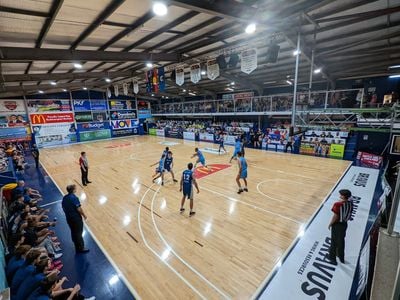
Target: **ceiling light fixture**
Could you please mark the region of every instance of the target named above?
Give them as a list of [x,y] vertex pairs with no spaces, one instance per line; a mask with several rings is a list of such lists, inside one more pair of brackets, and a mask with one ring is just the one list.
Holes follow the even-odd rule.
[[286,81],[289,85],[293,85],[293,83],[291,81],[287,80]]
[[293,52],[294,57],[295,56],[296,56],[300,54],[301,54],[301,50],[297,49]]
[[201,75],[204,75],[202,76],[206,75],[206,71],[201,71]]
[[186,89],[181,90],[184,92],[186,92]]
[[41,90],[37,91],[41,94],[43,94],[45,92]]
[[62,89],[63,92],[67,92],[67,89]]
[[87,87],[83,87],[83,90],[87,90]]
[[74,68],[78,69],[82,69],[83,67],[83,65],[79,63],[75,63],[73,64]]
[[105,78],[105,81],[108,83],[112,82],[111,81],[111,79],[109,78]]
[[317,74],[321,73],[322,69],[320,68],[318,68],[314,70],[314,73]]
[[54,81],[51,81],[50,84],[51,85],[55,86],[56,85],[58,84]]
[[232,82],[229,84],[234,85],[235,85],[235,82]]
[[256,25],[255,23],[251,23],[247,25],[245,29],[245,32],[248,34],[253,34],[256,30]]
[[393,66],[389,66],[389,70],[390,69],[400,68],[400,65],[391,65]]
[[189,95],[196,96],[196,94],[192,92],[189,92]]
[[153,66],[154,65],[150,62],[147,62],[146,65],[147,68],[152,68]]
[[162,2],[155,2],[152,8],[155,15],[159,16],[163,16],[167,14],[168,10],[167,6]]
[[398,75],[390,75],[389,78],[400,78],[400,74],[396,74]]
[[152,97],[154,97],[154,94],[151,94]]

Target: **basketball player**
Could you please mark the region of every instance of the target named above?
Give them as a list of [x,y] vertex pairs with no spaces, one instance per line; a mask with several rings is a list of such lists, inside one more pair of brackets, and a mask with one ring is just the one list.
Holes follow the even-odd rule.
[[209,172],[211,171],[207,165],[206,164],[205,159],[201,151],[196,147],[195,149],[195,153],[190,157],[193,158],[196,156],[198,157],[194,166],[195,169],[196,167],[199,162],[202,166],[206,167]]
[[166,147],[162,154],[163,156],[164,154],[166,158],[169,150],[169,147]]
[[[244,191],[248,192],[247,183],[247,163],[244,157],[242,156],[243,154],[239,151],[237,155],[238,155],[238,162],[239,170],[238,174],[236,178],[236,181],[238,185],[239,189],[237,193],[239,194],[243,192]],[[243,179],[245,185],[244,189],[242,189],[240,181],[240,179]]]
[[175,180],[173,169],[172,171],[173,165],[173,161],[172,152],[170,151],[169,150],[166,159],[165,157],[164,164],[164,170],[171,173],[173,181],[173,182],[177,182],[176,178]]
[[149,166],[152,167],[158,164],[158,166],[155,170],[155,174],[152,177],[152,182],[154,183],[156,179],[157,179],[160,177],[162,178],[162,182],[161,185],[164,185],[164,170],[165,158],[166,158],[165,154],[162,154],[162,156],[159,162],[153,164]]
[[229,162],[230,164],[232,160],[232,159],[236,159],[237,158],[237,154],[241,151],[242,144],[240,139],[238,137],[236,140],[234,152]]
[[219,148],[218,152],[220,156],[220,152],[222,148],[226,154],[227,153],[226,149],[224,147],[224,137],[222,133],[219,138]]
[[180,183],[180,191],[183,191],[183,196],[181,202],[180,214],[181,212],[182,214],[185,210],[184,206],[186,198],[190,199],[190,211],[189,216],[193,216],[195,213],[193,210],[193,184],[196,188],[198,194],[200,192],[199,189],[197,182],[194,177],[193,170],[192,172],[193,166],[192,162],[187,165],[188,169],[184,171],[183,171]]

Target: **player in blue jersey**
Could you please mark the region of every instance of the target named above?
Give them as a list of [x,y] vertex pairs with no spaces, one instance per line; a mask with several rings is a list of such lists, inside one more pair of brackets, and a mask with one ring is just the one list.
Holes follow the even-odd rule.
[[162,183],[160,184],[164,185],[164,167],[166,155],[164,154],[163,153],[161,159],[157,162],[149,166],[152,167],[158,164],[158,166],[155,170],[155,174],[152,176],[153,180],[152,178],[153,184],[157,178],[162,177]]
[[230,164],[232,160],[232,159],[236,159],[238,154],[241,150],[242,146],[242,144],[239,138],[237,138],[236,141],[235,145],[234,152],[229,162]]
[[189,215],[192,216],[196,213],[193,210],[193,184],[196,188],[198,194],[200,192],[199,189],[197,182],[194,177],[193,170],[192,172],[193,166],[192,162],[187,165],[188,169],[184,171],[183,171],[180,183],[180,191],[184,192],[183,193],[183,196],[181,202],[181,206],[180,211],[182,214],[185,210],[184,206],[186,198],[190,199],[190,211]]
[[218,142],[219,142],[219,148],[218,152],[220,156],[220,152],[222,148],[226,154],[227,152],[224,146],[224,138],[223,134],[220,134]]
[[[170,172],[172,176],[173,182],[177,182],[177,181],[174,176],[173,167],[173,161],[172,152],[170,151],[168,151],[167,155],[164,161],[164,168],[165,172]],[[163,178],[163,175],[162,176]]]
[[[247,163],[241,152],[240,151],[237,153],[238,157],[238,162],[239,170],[238,174],[236,178],[236,181],[239,187],[238,194],[242,193],[244,191],[248,192],[247,183]],[[244,189],[242,189],[240,181],[240,179],[243,179],[244,183],[245,184]]]
[[211,171],[209,167],[206,164],[204,156],[200,150],[196,147],[195,149],[195,153],[190,157],[193,158],[196,156],[198,157],[194,166],[195,169],[198,163],[199,163],[203,166],[207,168],[209,172]]

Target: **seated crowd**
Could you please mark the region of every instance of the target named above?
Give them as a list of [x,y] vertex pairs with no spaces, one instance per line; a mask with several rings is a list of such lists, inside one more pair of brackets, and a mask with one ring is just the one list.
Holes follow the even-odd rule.
[[[61,277],[60,272],[63,267],[63,263],[60,259],[62,255],[60,244],[53,229],[57,223],[56,219],[50,222],[48,216],[49,210],[41,207],[42,196],[38,191],[25,185],[24,180],[19,180],[16,187],[11,192],[10,199],[3,199],[3,205],[8,206],[3,208],[7,215],[4,235],[7,237],[7,245],[9,253],[6,258],[6,276],[11,292],[11,299],[24,300],[29,299],[33,300],[56,299],[86,299],[80,293],[80,287],[77,283],[73,288],[67,288],[63,287],[64,283],[68,280],[65,276]],[[10,150],[9,153],[14,156],[20,156],[22,160],[24,152],[20,150]]]

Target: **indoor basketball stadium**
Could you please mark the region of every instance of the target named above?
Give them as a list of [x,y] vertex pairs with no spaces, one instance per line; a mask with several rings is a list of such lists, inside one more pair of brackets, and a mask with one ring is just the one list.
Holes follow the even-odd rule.
[[27,0],[0,0],[0,300],[88,299],[213,299],[400,300],[400,0]]

